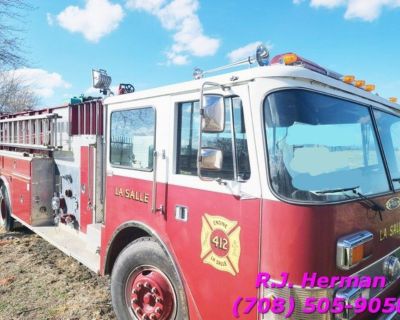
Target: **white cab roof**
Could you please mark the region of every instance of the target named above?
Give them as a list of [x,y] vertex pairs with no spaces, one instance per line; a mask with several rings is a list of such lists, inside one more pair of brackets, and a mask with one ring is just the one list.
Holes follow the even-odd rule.
[[[204,82],[214,82],[223,85],[232,86],[255,80],[259,78],[292,78],[318,82],[319,83],[341,91],[355,95],[400,111],[400,106],[385,99],[377,95],[355,87],[354,86],[316,72],[312,71],[300,66],[288,66],[276,64],[271,66],[249,68],[216,76],[174,84],[136,92],[128,94],[112,96],[105,99],[104,103],[108,105],[157,97],[187,93],[199,91]],[[233,81],[231,80],[234,76],[238,80]]]

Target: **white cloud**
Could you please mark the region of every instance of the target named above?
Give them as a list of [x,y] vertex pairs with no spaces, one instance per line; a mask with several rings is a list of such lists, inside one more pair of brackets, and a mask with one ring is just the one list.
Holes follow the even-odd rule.
[[[386,8],[392,9],[400,7],[400,0],[310,0],[310,5],[317,8],[320,7],[324,7],[330,9],[342,6],[346,7],[346,11],[344,17],[347,19],[360,19],[366,21],[372,21],[376,20],[380,16],[383,9]],[[298,4],[306,0],[293,0],[293,4]]]
[[97,42],[106,35],[117,29],[124,16],[124,13],[121,5],[112,3],[108,0],[86,0],[86,6],[82,9],[76,6],[68,6],[65,10],[58,14],[56,18],[59,25],[71,32],[82,33],[86,39],[92,42]]
[[166,53],[168,63],[180,65],[187,64],[190,56],[202,57],[215,55],[220,45],[220,40],[215,38],[210,37],[204,34],[203,27],[197,13],[199,6],[199,0],[126,0],[126,5],[129,9],[144,11],[155,16],[160,20],[162,27],[169,31],[174,32],[173,38],[174,42],[170,49]]
[[360,18],[367,21],[373,21],[379,17],[384,7],[393,8],[400,7],[400,0],[367,0],[369,1],[361,0],[351,0],[348,4],[347,10],[345,14],[345,18],[350,19],[356,18]]
[[139,10],[143,10],[148,12],[152,12],[160,9],[162,5],[164,5],[166,1],[167,0],[149,0],[145,1],[133,0],[127,0],[126,3],[127,7],[132,9]]
[[53,26],[54,24],[54,20],[53,16],[49,13],[48,12],[46,16],[47,20],[49,26]]
[[261,44],[261,40],[256,42],[250,43],[242,47],[236,49],[230,52],[227,56],[230,61],[231,62],[233,62],[243,59],[252,55],[253,55],[256,50],[257,46]]
[[347,0],[311,0],[311,6],[314,7],[320,7],[333,8],[346,4]]
[[51,73],[42,69],[38,69],[22,68],[16,70],[5,72],[6,76],[13,76],[22,81],[26,85],[30,87],[35,94],[42,98],[48,98],[54,95],[55,89],[66,89],[71,87],[71,85],[63,79],[61,75],[57,73]]
[[90,87],[86,89],[84,93],[87,96],[93,96],[98,95],[100,94],[100,90],[92,87]]
[[[246,58],[250,56],[254,56],[256,52],[257,47],[262,43],[261,41],[257,41],[248,44],[242,47],[236,49],[230,52],[227,56],[230,61],[231,62],[235,62]],[[265,46],[270,50],[271,50],[273,46],[270,42]]]

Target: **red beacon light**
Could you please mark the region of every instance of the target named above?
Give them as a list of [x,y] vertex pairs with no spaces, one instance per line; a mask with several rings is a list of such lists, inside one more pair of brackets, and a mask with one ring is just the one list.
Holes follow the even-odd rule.
[[118,90],[118,94],[121,95],[131,93],[133,93],[135,90],[134,86],[131,84],[127,84],[121,83],[119,86]]
[[277,64],[281,64],[291,66],[301,66],[307,69],[311,70],[338,80],[342,79],[342,75],[328,69],[322,67],[314,62],[301,57],[294,53],[287,53],[275,56],[271,61],[270,65]]

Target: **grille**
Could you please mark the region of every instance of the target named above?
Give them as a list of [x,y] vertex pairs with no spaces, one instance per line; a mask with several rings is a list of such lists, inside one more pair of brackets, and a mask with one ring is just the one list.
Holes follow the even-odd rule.
[[[315,289],[287,288],[277,289],[264,288],[262,292],[262,297],[266,297],[270,295],[277,297],[284,298],[287,302],[291,296],[295,299],[295,309],[290,319],[297,320],[328,320],[332,319],[330,314],[320,314],[316,313],[312,314],[304,314],[302,311],[306,298],[313,297],[317,299],[326,297],[332,300],[332,294],[331,290],[321,289]],[[262,320],[288,320],[285,318],[285,314],[274,314],[270,312],[260,316]],[[285,305],[288,306],[289,302]]]

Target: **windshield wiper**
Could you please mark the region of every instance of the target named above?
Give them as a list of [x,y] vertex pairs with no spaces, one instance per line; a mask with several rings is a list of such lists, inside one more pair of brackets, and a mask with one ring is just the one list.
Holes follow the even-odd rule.
[[[317,194],[338,193],[344,193],[345,197],[351,198],[344,192],[351,191],[361,199],[362,199],[365,204],[372,210],[379,213],[380,220],[383,221],[382,212],[383,211],[385,211],[385,208],[384,208],[373,200],[369,199],[364,195],[358,191],[356,190],[360,187],[359,186],[355,186],[355,187],[344,188],[340,189],[335,189],[319,191],[315,192]],[[400,182],[400,177],[399,180]]]
[[354,187],[346,188],[337,189],[333,189],[320,191],[316,191],[313,193],[319,194],[336,193],[342,192],[353,191],[358,188],[360,187],[358,186]]

